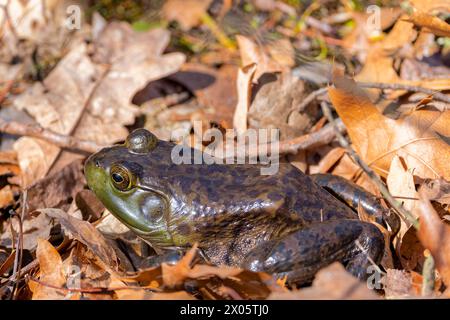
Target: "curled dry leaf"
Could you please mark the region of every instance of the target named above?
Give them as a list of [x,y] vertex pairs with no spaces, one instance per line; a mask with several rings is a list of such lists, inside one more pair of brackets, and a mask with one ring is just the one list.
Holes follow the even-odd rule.
[[252,64],[256,64],[256,69],[254,79],[256,81],[265,73],[279,72],[283,71],[283,67],[266,53],[265,48],[262,46],[257,44],[250,39],[246,37],[241,35],[237,35],[236,38],[239,46],[239,50],[242,62],[242,66],[247,66]]
[[[56,249],[46,240],[38,239],[37,243],[36,256],[38,260],[40,268],[39,271],[39,280],[43,283],[51,286],[62,287],[66,282],[66,277],[63,268],[62,260]],[[33,293],[32,299],[36,300],[63,299],[65,295],[64,291],[56,289],[30,281],[29,284],[30,288]]]
[[304,300],[308,300],[349,299],[353,300],[362,299],[378,299],[378,297],[374,291],[368,289],[367,283],[362,282],[348,273],[340,263],[336,262],[322,269],[317,272],[314,280],[312,286],[292,291],[273,293],[267,298],[270,300],[277,300],[281,299],[286,300],[295,300],[299,299]]
[[233,127],[236,129],[238,136],[244,134],[247,129],[247,115],[250,104],[252,83],[252,80],[255,74],[257,67],[257,65],[253,63],[242,68],[238,72],[237,80],[238,100],[235,111],[233,121]]
[[118,268],[118,262],[116,254],[112,247],[109,245],[103,236],[96,228],[86,221],[79,220],[67,214],[63,211],[59,209],[39,209],[40,212],[58,220],[75,238],[87,246],[105,265],[105,269],[113,273]]
[[351,80],[341,77],[337,77],[334,82],[335,88],[330,87],[328,90],[330,98],[338,113],[346,126],[354,147],[360,156],[374,169],[383,176],[387,175],[393,157],[396,153],[404,159],[408,168],[414,171],[415,175],[425,178],[435,178],[440,175],[446,179],[450,179],[450,145],[442,138],[450,136],[450,128],[448,124],[450,120],[450,111],[441,112],[433,110],[418,109],[398,119],[392,119],[383,115],[370,100],[364,91]]
[[420,224],[418,233],[418,237],[424,247],[430,251],[435,261],[435,265],[441,276],[444,283],[448,286],[450,286],[450,227],[441,220],[428,199],[425,197],[424,193],[419,192],[420,199],[419,203],[419,207],[417,211],[420,219]]
[[412,22],[415,26],[422,27],[424,31],[432,33],[438,36],[446,37],[450,37],[450,25],[444,21],[435,16],[433,16],[424,12],[419,11],[417,12],[413,12],[410,16],[407,21]]
[[162,264],[162,278],[165,285],[169,287],[175,287],[182,284],[187,278],[198,278],[216,276],[221,278],[225,278],[239,274],[243,270],[237,268],[221,266],[223,267],[216,267],[205,265],[195,265],[191,268],[191,263],[197,252],[197,245],[194,245],[178,263],[173,266],[165,263]]

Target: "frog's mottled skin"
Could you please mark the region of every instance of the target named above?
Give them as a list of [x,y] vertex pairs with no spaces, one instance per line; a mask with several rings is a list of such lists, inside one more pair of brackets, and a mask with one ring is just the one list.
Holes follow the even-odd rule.
[[[197,242],[205,255],[212,263],[244,267],[288,276],[289,281],[300,283],[309,281],[318,269],[335,261],[343,262],[349,271],[362,278],[366,277],[366,269],[370,264],[369,260],[379,263],[384,249],[383,235],[375,225],[358,220],[355,212],[334,197],[289,163],[280,163],[279,170],[275,175],[260,175],[260,165],[174,164],[171,158],[173,143],[158,140],[146,130],[138,129],[129,136],[125,144],[103,149],[89,158],[85,166],[85,173],[89,186],[112,213],[157,250],[187,248]],[[111,179],[111,168],[114,164],[125,167],[132,176],[133,186],[127,191],[118,191]],[[382,224],[381,212],[375,212],[375,219]]]

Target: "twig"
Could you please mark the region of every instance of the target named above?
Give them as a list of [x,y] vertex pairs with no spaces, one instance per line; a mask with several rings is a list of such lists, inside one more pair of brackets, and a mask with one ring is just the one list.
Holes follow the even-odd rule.
[[104,147],[104,146],[96,144],[95,142],[82,140],[77,139],[77,138],[56,133],[50,130],[45,129],[38,125],[21,124],[21,123],[10,121],[12,122],[7,122],[0,118],[0,132],[9,133],[7,134],[26,136],[37,138],[44,140],[62,148],[69,149],[76,151],[80,151],[83,153],[91,153],[95,152]]
[[340,144],[360,167],[377,186],[384,197],[395,210],[399,213],[401,218],[406,220],[418,230],[419,225],[418,220],[395,199],[390,193],[384,184],[376,173],[362,160],[350,146],[349,142],[346,139],[341,133],[336,125],[329,106],[325,101],[321,103],[322,110],[324,114],[328,120],[335,128],[336,135]]
[[426,258],[424,262],[422,273],[423,279],[421,292],[422,296],[430,296],[434,292],[435,280],[435,264],[434,259],[429,250],[425,250],[424,254]]
[[[396,83],[386,83],[364,82],[357,82],[357,86],[364,88],[389,89],[392,90],[403,90],[417,92],[426,93],[424,94],[432,95],[434,99],[448,103],[450,103],[450,97],[435,90],[430,89],[417,86],[414,86]],[[301,112],[313,101],[323,94],[327,93],[328,88],[324,87],[314,91],[309,94],[299,105],[294,108],[295,111]]]
[[392,90],[403,90],[417,92],[426,93],[424,94],[432,95],[434,99],[442,101],[450,104],[450,96],[443,94],[436,90],[425,88],[424,87],[408,85],[399,83],[386,83],[364,82],[357,82],[358,86],[365,88],[389,89]]
[[[316,148],[328,144],[337,136],[334,128],[331,124],[325,126],[316,132],[307,134],[291,139],[278,142],[278,152],[280,155],[285,154],[295,154],[301,150],[306,150]],[[244,150],[239,148],[237,149],[238,154],[245,154],[246,157],[257,157],[262,149],[268,151],[272,150],[272,143],[268,143],[266,144],[261,144],[251,145]],[[346,129],[340,118],[337,122],[337,129],[341,132],[345,132]]]
[[27,274],[26,279],[28,281],[32,281],[37,283],[40,285],[51,288],[56,290],[60,290],[66,292],[92,293],[99,294],[111,294],[116,291],[123,290],[143,290],[153,292],[161,292],[156,288],[138,287],[130,286],[122,287],[100,288],[87,288],[81,289],[75,288],[61,287],[50,284],[37,279]]

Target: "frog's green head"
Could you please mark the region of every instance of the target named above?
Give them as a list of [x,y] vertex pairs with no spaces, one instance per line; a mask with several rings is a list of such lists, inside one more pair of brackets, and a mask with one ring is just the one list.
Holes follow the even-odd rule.
[[161,180],[158,176],[165,168],[164,163],[168,161],[164,156],[167,152],[165,142],[159,140],[151,133],[144,129],[137,129],[130,134],[123,145],[118,145],[103,149],[89,157],[85,164],[85,174],[89,188],[92,190],[110,212],[131,229],[157,246],[171,246],[167,230],[166,219],[170,209],[170,198]]

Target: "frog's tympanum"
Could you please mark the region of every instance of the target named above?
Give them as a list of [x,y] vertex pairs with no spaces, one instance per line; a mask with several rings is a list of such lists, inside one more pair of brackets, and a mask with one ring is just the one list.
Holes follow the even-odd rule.
[[[303,284],[311,281],[316,271],[335,261],[341,261],[351,273],[360,278],[367,278],[367,268],[373,263],[379,263],[383,254],[385,243],[383,235],[375,224],[360,221],[356,212],[343,202],[352,202],[344,197],[338,200],[333,194],[354,190],[359,203],[364,204],[364,191],[356,186],[348,187],[344,180],[335,177],[330,179],[323,175],[315,176],[316,182],[289,163],[280,163],[278,173],[271,175],[261,175],[261,165],[239,164],[174,164],[171,157],[173,143],[159,140],[151,133],[142,128],[131,133],[124,144],[106,148],[92,155],[85,164],[85,173],[89,186],[110,212],[148,243],[159,253],[172,249],[187,249],[197,242],[204,257],[214,264],[236,266],[257,271],[263,271],[281,276],[287,275],[289,283]],[[364,207],[378,223],[384,224],[385,212],[381,206],[367,203]],[[325,187],[327,180],[332,182],[328,192]]]

